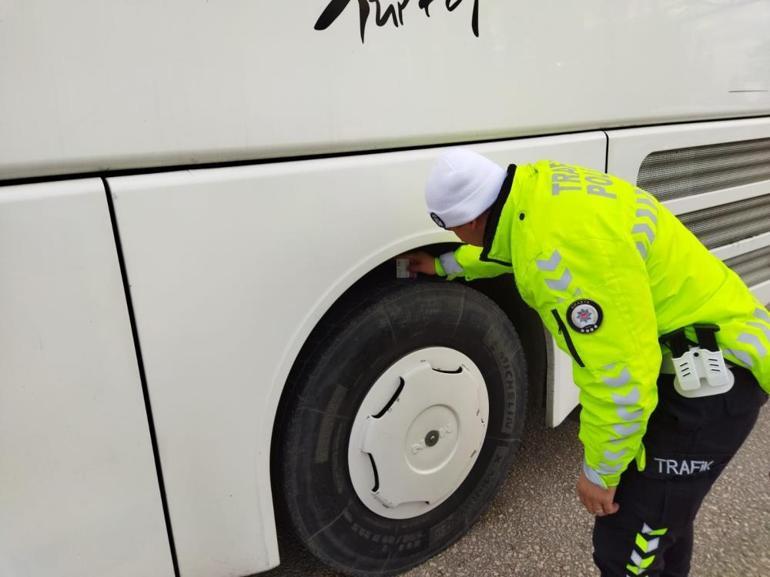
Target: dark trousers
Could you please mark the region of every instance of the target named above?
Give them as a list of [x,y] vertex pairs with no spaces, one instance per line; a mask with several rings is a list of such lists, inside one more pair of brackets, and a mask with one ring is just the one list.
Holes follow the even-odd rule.
[[768,398],[751,373],[743,368],[732,368],[736,381],[732,389],[723,395],[693,399],[682,398],[673,388],[673,375],[660,375],[658,382],[659,403],[650,419],[644,441],[647,454],[645,471],[639,472],[633,462],[622,476],[614,500],[621,506],[617,514],[597,518],[594,529],[594,559],[603,577],[649,576],[662,577],[685,577],[689,573],[693,542],[693,522],[704,498],[729,461],[741,446],[755,424],[759,410]]

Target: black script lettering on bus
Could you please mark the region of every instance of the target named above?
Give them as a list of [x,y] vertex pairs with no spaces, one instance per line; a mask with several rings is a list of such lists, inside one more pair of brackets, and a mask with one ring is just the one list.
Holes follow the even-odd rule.
[[[397,28],[404,25],[404,12],[412,0],[357,0],[360,25],[360,32],[362,44],[365,40],[365,36],[372,10],[374,4],[374,22],[379,27],[384,27],[390,24]],[[315,24],[315,29],[321,31],[331,26],[350,4],[352,0],[331,0]],[[479,37],[479,0],[473,0],[472,24],[472,30],[475,36]],[[426,16],[430,17],[430,6],[437,0],[417,0],[418,8],[424,11]],[[448,12],[453,12],[462,4],[464,0],[442,0]]]

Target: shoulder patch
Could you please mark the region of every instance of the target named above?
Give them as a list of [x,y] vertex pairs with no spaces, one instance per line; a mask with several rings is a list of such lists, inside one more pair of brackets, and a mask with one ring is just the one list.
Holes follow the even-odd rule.
[[595,332],[601,325],[603,318],[603,312],[600,306],[597,302],[587,299],[580,299],[575,301],[569,306],[567,315],[570,326],[575,330],[583,334],[587,334]]

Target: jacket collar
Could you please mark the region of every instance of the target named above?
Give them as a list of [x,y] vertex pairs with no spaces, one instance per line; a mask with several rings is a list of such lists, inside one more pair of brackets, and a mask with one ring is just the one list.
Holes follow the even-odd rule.
[[507,174],[497,198],[491,207],[485,230],[483,248],[479,260],[507,265],[511,265],[512,261],[511,254],[511,242],[512,219],[515,212],[512,208],[514,202],[508,202],[511,192],[516,172],[516,165],[512,164],[508,167]]

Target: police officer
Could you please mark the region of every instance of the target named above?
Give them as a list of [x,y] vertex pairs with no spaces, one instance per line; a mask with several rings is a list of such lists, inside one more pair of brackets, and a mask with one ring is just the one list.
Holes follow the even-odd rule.
[[425,189],[427,206],[434,223],[453,232],[466,244],[437,258],[423,252],[409,255],[411,272],[471,280],[512,272],[522,299],[536,311],[560,348],[571,355],[581,404],[579,437],[584,446],[584,463],[577,485],[578,496],[588,512],[597,517],[594,528],[594,559],[603,577],[648,576],[680,577],[688,575],[693,542],[693,521],[704,497],[751,430],[770,389],[770,314],[733,271],[712,255],[655,197],[623,180],[586,168],[549,161],[503,168],[466,149],[450,149],[437,160]]

